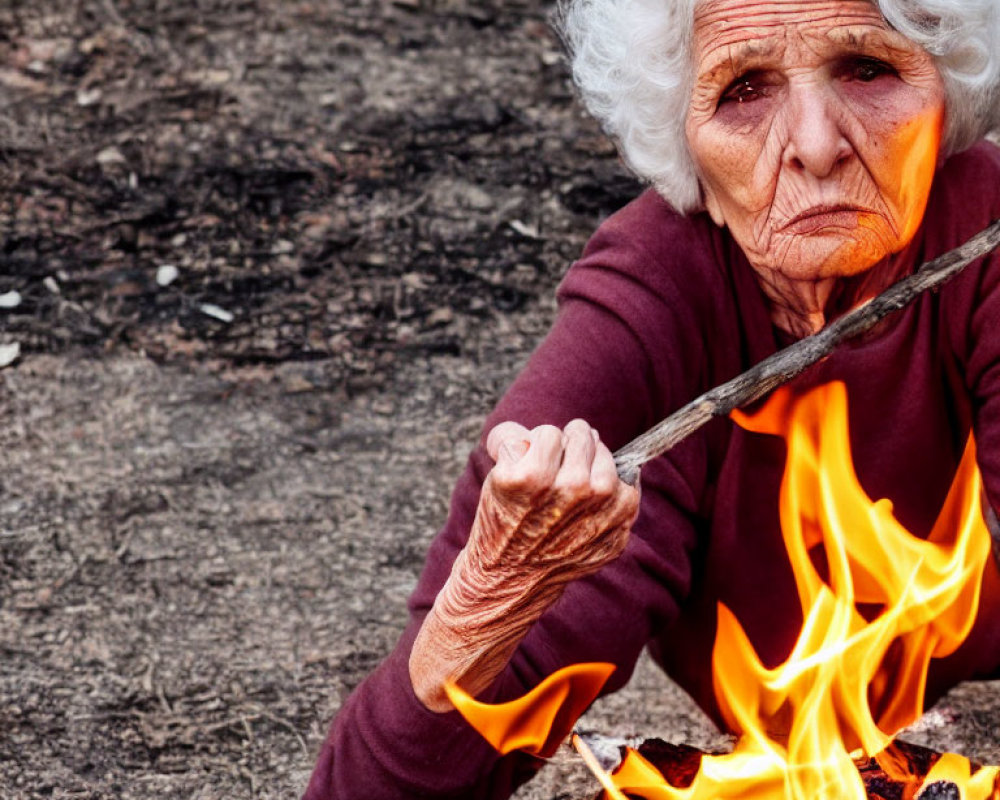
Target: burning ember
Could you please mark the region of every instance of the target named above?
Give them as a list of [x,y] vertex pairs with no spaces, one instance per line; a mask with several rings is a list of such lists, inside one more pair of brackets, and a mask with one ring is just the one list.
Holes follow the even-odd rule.
[[[834,382],[797,397],[783,388],[756,414],[735,414],[736,422],[751,431],[784,436],[789,452],[780,494],[780,516],[783,536],[796,581],[805,623],[788,661],[773,670],[765,668],[736,617],[720,604],[713,664],[715,693],[726,721],[739,738],[732,753],[703,756],[694,778],[673,782],[638,752],[630,750],[612,775],[589,763],[612,797],[634,796],[654,800],[717,800],[750,796],[764,800],[864,800],[868,795],[862,773],[873,768],[904,788],[895,797],[909,800],[941,780],[955,785],[963,800],[1000,800],[1000,768],[977,768],[964,758],[947,753],[916,773],[903,745],[892,746],[892,735],[921,716],[929,660],[951,654],[969,634],[977,611],[982,574],[990,554],[990,538],[981,510],[981,483],[971,439],[933,531],[925,541],[913,536],[893,517],[891,502],[868,499],[854,471],[848,436],[846,388]],[[501,753],[520,748],[547,757],[569,733],[577,716],[597,695],[610,672],[607,665],[577,665],[556,673],[522,699],[495,707],[478,703],[453,686],[449,693],[456,707]]]

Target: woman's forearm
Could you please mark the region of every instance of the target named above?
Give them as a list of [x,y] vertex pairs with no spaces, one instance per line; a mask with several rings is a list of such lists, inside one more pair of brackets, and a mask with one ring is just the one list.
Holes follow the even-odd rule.
[[409,662],[410,679],[416,695],[429,710],[440,712],[453,710],[444,690],[445,682],[452,681],[474,696],[484,690],[496,679],[521,641],[536,621],[558,599],[566,582],[541,578],[535,575],[498,570],[491,573],[484,573],[471,566],[464,550],[456,561],[451,575],[424,621],[414,643]]

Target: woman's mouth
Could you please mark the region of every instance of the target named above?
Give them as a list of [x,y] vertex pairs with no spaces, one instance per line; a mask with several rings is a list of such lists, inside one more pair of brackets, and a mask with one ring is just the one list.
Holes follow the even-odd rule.
[[854,229],[858,227],[860,216],[870,211],[859,206],[844,204],[824,204],[811,207],[800,213],[787,222],[783,228],[784,232],[803,234],[812,233],[828,228],[839,228]]

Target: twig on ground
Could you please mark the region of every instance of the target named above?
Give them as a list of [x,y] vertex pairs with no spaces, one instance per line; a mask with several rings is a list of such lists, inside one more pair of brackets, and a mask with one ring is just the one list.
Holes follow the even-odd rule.
[[1000,244],[1000,219],[957,248],[922,265],[916,272],[901,280],[870,301],[846,314],[826,328],[774,354],[735,378],[701,395],[614,453],[619,476],[628,483],[634,483],[642,465],[672,448],[700,428],[714,417],[723,416],[762,397],[831,353],[842,343],[869,330],[888,315],[903,308],[925,291],[940,286],[977,259],[989,253]]
[[301,747],[303,752],[307,754],[311,752],[304,738],[295,726],[289,721],[279,716],[268,711],[262,707],[255,707],[253,716],[267,720],[291,733],[296,739]]

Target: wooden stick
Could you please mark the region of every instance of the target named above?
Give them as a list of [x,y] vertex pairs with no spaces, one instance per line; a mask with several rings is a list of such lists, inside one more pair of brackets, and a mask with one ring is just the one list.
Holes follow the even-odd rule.
[[706,392],[615,452],[614,456],[619,476],[623,481],[635,484],[641,466],[670,449],[696,431],[714,417],[723,416],[762,397],[828,355],[843,342],[869,330],[886,316],[903,308],[925,291],[940,286],[975,260],[989,253],[1000,244],[1000,219],[957,248],[924,264],[916,271],[874,298],[843,316],[824,329],[774,354],[735,378]]
[[615,785],[596,757],[581,736],[574,731],[570,738],[572,744],[583,759],[585,763],[601,784],[607,794],[614,800],[629,800]]

